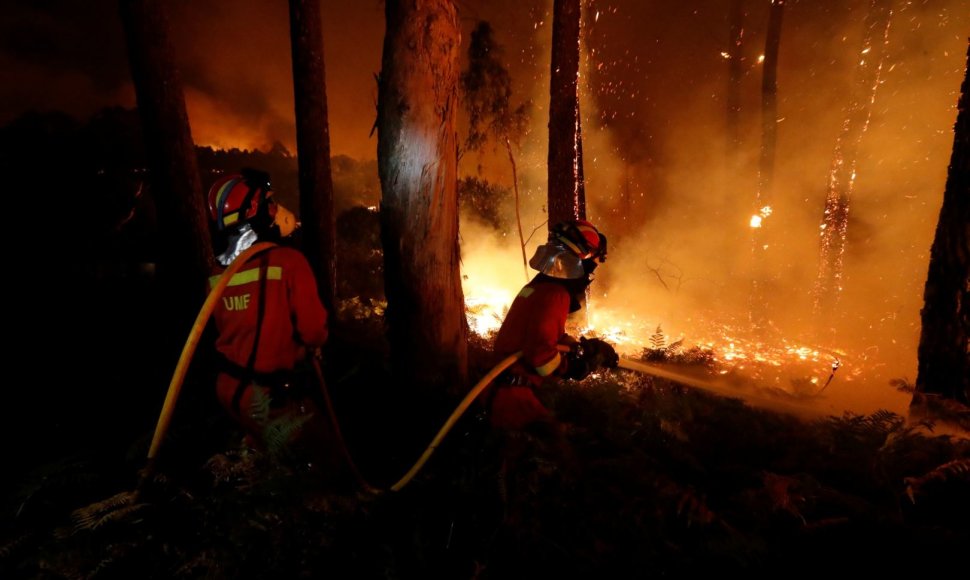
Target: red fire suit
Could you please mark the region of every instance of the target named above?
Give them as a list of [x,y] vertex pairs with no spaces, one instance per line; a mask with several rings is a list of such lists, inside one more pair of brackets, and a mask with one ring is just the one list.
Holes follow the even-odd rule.
[[[253,436],[258,437],[263,427],[256,423],[249,412],[253,395],[252,382],[261,383],[260,377],[292,370],[307,350],[322,346],[328,338],[327,312],[318,296],[315,278],[305,256],[297,250],[281,246],[266,250],[250,258],[232,277],[213,313],[218,336],[214,346],[235,372],[219,372],[216,384],[217,397],[222,406]],[[274,401],[285,406],[275,412],[294,411],[297,406],[305,413],[309,404],[313,413],[323,418],[308,399],[304,401]],[[247,370],[257,334],[257,325],[259,336],[251,370],[255,377],[250,382],[238,377],[240,369]],[[215,285],[224,269],[218,266],[209,281],[210,289]],[[258,323],[261,298],[264,302],[262,318]],[[261,272],[265,272],[265,280],[261,280]],[[265,289],[265,295],[260,297],[261,289]]]
[[495,381],[490,416],[493,427],[509,429],[521,429],[532,423],[552,421],[552,414],[537,398],[534,391],[547,376],[561,376],[567,368],[566,358],[557,347],[566,340],[565,328],[571,301],[569,291],[562,285],[539,276],[526,284],[514,300],[495,339],[494,352],[499,361],[521,350],[523,356]]

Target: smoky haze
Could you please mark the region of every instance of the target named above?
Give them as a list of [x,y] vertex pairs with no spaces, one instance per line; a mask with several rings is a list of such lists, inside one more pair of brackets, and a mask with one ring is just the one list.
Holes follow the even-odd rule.
[[[728,18],[726,2],[594,2],[585,5],[582,45],[581,94],[588,215],[610,238],[610,257],[598,271],[591,299],[591,320],[599,331],[613,326],[637,335],[641,347],[659,325],[669,341],[737,347],[733,364],[790,393],[798,380],[813,377],[821,388],[836,360],[841,365],[822,402],[831,411],[905,410],[909,397],[888,385],[891,379],[915,380],[919,319],[929,251],[945,184],[970,24],[970,13],[962,2],[895,3],[879,83],[874,92],[869,123],[860,143],[850,210],[843,283],[838,309],[815,316],[811,294],[819,262],[819,230],[835,148],[853,93],[870,1],[837,3],[791,2],[786,3],[778,62],[777,147],[771,216],[763,223],[770,274],[763,304],[751,305],[751,216],[755,210],[761,130],[761,66],[769,2],[745,3],[741,92],[741,150],[726,148]],[[524,141],[520,169],[526,236],[543,221],[550,28],[551,2],[531,11],[532,29],[516,33],[492,21],[517,79],[517,96],[534,102],[532,130]],[[466,225],[463,250],[465,266],[492,264],[493,277],[512,290],[522,283],[519,252],[510,231],[503,240],[511,246],[498,260],[493,246],[482,252]],[[787,364],[796,348],[808,349],[808,360],[788,373],[755,371],[758,356]],[[511,181],[500,151],[485,163],[496,180]],[[748,319],[752,308],[762,309],[770,322],[766,331],[753,333]],[[542,239],[544,230],[529,243],[529,254]]]
[[[786,1],[778,63],[777,146],[772,213],[764,224],[771,274],[763,308],[772,323],[760,338],[749,335],[751,233],[748,224],[755,207],[760,130],[761,66],[769,1],[745,2],[740,121],[742,148],[726,148],[728,1],[597,0],[584,2],[581,85],[588,215],[610,238],[610,258],[598,271],[590,311],[597,330],[620,323],[642,340],[659,325],[671,340],[722,344],[748,340],[802,346],[821,353],[797,372],[824,380],[834,356],[844,363],[826,394],[833,409],[902,408],[909,399],[887,385],[889,378],[915,379],[919,318],[928,257],[947,173],[970,24],[966,0],[894,1],[886,56],[856,161],[857,175],[851,201],[843,290],[838,311],[819,320],[812,312],[811,292],[818,264],[818,234],[833,156],[862,49],[868,0]],[[193,136],[200,145],[266,150],[276,141],[296,151],[286,3],[179,0],[171,5],[172,35],[182,70]],[[0,123],[28,109],[59,109],[83,117],[106,105],[135,105],[114,0],[82,3],[51,0],[10,6],[0,27],[0,60],[9,82],[0,96]],[[458,3],[465,43],[478,19],[490,21],[513,79],[512,103],[532,102],[529,130],[516,152],[528,255],[544,238],[551,1],[467,0]],[[374,159],[377,139],[372,133],[383,35],[383,2],[322,1],[332,152],[362,159]],[[462,215],[462,248],[467,297],[494,287],[508,301],[525,279],[515,229],[497,233]],[[463,156],[461,171],[511,189],[511,169],[503,150]],[[772,380],[786,390],[791,376]]]

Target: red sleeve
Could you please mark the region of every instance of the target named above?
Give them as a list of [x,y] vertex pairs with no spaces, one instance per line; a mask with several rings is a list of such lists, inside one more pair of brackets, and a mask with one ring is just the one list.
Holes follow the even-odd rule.
[[318,295],[316,280],[307,260],[302,254],[294,253],[292,263],[286,270],[294,274],[287,281],[287,290],[289,297],[293,325],[298,338],[302,343],[310,347],[319,347],[326,343],[328,336],[328,315]]
[[564,333],[569,309],[569,295],[564,289],[551,285],[542,285],[537,287],[532,299],[534,322],[527,330],[523,351],[523,361],[533,367],[540,376],[547,376],[564,367],[561,355],[557,347]]

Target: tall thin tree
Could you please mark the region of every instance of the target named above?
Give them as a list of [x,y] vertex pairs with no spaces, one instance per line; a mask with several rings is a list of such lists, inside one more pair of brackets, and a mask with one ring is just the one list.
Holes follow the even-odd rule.
[[[742,142],[740,125],[741,109],[741,87],[743,76],[743,57],[744,17],[743,0],[730,0],[728,20],[729,27],[729,41],[727,50],[724,54],[728,65],[728,74],[726,90],[726,139],[725,146],[728,174],[736,173],[742,169]],[[727,181],[734,184],[739,180],[735,178]],[[738,192],[728,192],[733,194]]]
[[491,137],[504,145],[512,173],[516,220],[524,269],[528,278],[526,243],[522,229],[517,168],[513,147],[518,145],[527,127],[529,102],[523,103],[513,109],[510,102],[512,91],[511,75],[502,61],[502,48],[495,39],[493,29],[487,21],[480,21],[474,29],[468,51],[469,67],[461,78],[463,101],[469,117],[469,133],[464,145],[467,151],[481,150]]
[[145,143],[149,166],[153,198],[157,206],[162,241],[160,245],[159,280],[173,298],[180,313],[183,307],[198,304],[205,291],[205,281],[213,261],[213,256],[196,153],[188,119],[181,79],[169,34],[169,25],[164,3],[147,0],[119,0],[119,10],[125,33],[129,61]]
[[581,180],[583,175],[579,98],[579,68],[580,44],[581,0],[555,0],[553,10],[553,21],[550,90],[548,170],[548,212],[550,225],[563,221],[586,217],[584,189]]
[[457,139],[455,120],[458,103],[460,32],[457,10],[452,0],[385,0],[386,25],[378,99],[378,167],[382,188],[381,233],[385,265],[385,292],[388,303],[386,317],[393,364],[401,377],[420,385],[462,390],[467,382],[467,326],[460,276],[457,189]]
[[913,403],[917,408],[926,395],[934,395],[970,406],[970,44],[968,44],[967,65],[958,103],[958,114],[954,130],[954,141],[942,205],[931,251],[921,319],[922,326],[918,350],[918,368]]
[[751,221],[753,266],[750,317],[755,330],[763,330],[771,314],[766,307],[767,289],[771,276],[767,266],[770,261],[766,255],[769,247],[765,240],[772,210],[777,130],[777,67],[785,0],[772,0],[770,5],[762,73],[762,104],[761,116],[762,138],[759,161],[759,177],[753,215]]
[[820,230],[819,260],[813,300],[814,315],[817,323],[837,315],[837,308],[843,285],[843,263],[849,219],[850,203],[855,187],[857,158],[861,142],[867,131],[885,56],[892,15],[892,0],[870,0],[864,25],[865,29],[863,44],[849,101],[845,109],[842,125],[835,147]]
[[321,298],[331,312],[335,312],[336,275],[335,256],[335,227],[324,51],[320,0],[289,0],[290,27],[294,88],[300,197],[300,214],[303,231],[303,249],[318,279]]

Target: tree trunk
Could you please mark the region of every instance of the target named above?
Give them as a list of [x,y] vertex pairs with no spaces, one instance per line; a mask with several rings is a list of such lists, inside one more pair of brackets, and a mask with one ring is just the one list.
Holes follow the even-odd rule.
[[850,205],[856,176],[856,161],[860,144],[867,129],[885,55],[892,13],[892,0],[871,0],[865,23],[863,58],[857,66],[853,89],[836,145],[821,226],[818,272],[814,289],[814,313],[817,323],[835,317],[843,283],[843,259],[845,251]]
[[393,365],[403,379],[428,387],[446,387],[463,392],[467,379],[467,327],[460,276],[457,192],[457,140],[455,121],[458,99],[460,31],[456,7],[451,0],[386,0],[386,26],[378,103],[378,163],[382,189],[381,220],[385,267],[385,291],[388,304],[386,315]]
[[580,15],[580,0],[555,0],[554,5],[551,64],[548,169],[548,204],[549,226],[559,222],[585,217],[585,200],[581,198],[581,143],[578,92]]
[[323,40],[320,0],[290,0],[289,5],[296,120],[300,199],[300,215],[303,231],[303,249],[318,279],[321,298],[328,310],[334,314],[336,285],[335,246],[335,222],[333,212],[333,193]]
[[773,176],[775,160],[777,128],[777,67],[785,0],[771,0],[762,71],[762,140],[759,163],[759,179],[752,220],[752,247],[753,267],[751,301],[751,321],[755,330],[763,330],[770,318],[770,309],[766,307],[769,285],[773,276],[768,265],[774,262],[767,255],[769,248],[765,241],[773,195]]
[[962,86],[955,129],[954,142],[941,210],[932,247],[921,315],[922,327],[918,350],[918,368],[914,406],[927,395],[934,395],[970,406],[970,291],[970,46],[968,46],[968,66]]
[[775,159],[777,126],[777,67],[785,0],[771,0],[763,66],[762,91],[762,142],[759,166],[759,184],[757,205],[759,209],[771,203],[772,199],[773,175]]
[[172,305],[180,315],[185,307],[190,308],[185,317],[196,314],[191,309],[199,305],[205,292],[205,280],[214,261],[197,158],[188,120],[180,75],[175,62],[174,51],[169,39],[168,21],[163,3],[146,0],[120,0],[119,7],[126,38],[130,67],[143,129],[152,187],[152,195],[158,209],[160,238],[159,279],[163,295],[172,297]]
[[741,82],[743,75],[742,61],[743,31],[744,12],[743,7],[743,0],[731,0],[729,16],[729,44],[727,52],[728,72],[728,77],[726,99],[726,158],[728,162],[728,174],[735,174],[735,179],[729,180],[733,183],[737,182],[737,174],[742,168],[742,144],[740,126],[741,100]]

